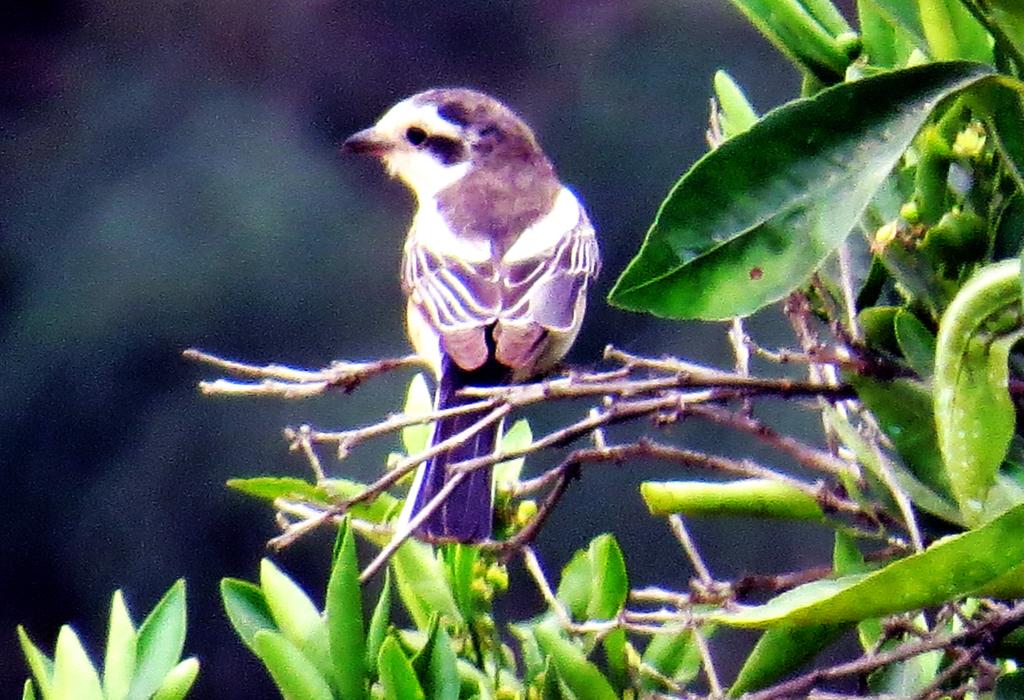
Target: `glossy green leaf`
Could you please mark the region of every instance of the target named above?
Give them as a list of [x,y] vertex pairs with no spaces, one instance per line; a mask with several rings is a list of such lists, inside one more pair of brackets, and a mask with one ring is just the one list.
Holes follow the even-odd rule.
[[917,42],[909,30],[905,27],[890,13],[885,12],[876,0],[857,0],[857,9],[864,52],[873,67],[895,68],[904,66],[910,54]]
[[418,678],[426,696],[432,700],[457,700],[459,696],[460,682],[457,666],[457,661],[450,637],[439,622],[439,618],[436,616],[432,619],[425,644],[412,660],[411,664]]
[[589,619],[612,619],[619,613],[626,601],[629,587],[625,563],[622,551],[613,535],[604,534],[592,539],[588,549],[591,572],[591,593],[585,613]]
[[43,700],[53,700],[52,686],[53,660],[32,642],[23,626],[18,625],[16,629],[20,647],[35,681],[38,686]]
[[366,649],[358,562],[352,528],[346,523],[339,532],[340,544],[328,583],[325,607],[325,614],[335,686],[343,700],[360,700],[365,697],[366,679]]
[[412,666],[394,637],[389,636],[384,641],[381,647],[378,665],[380,680],[387,700],[425,700],[425,693],[417,678]]
[[994,27],[998,40],[1004,42],[1004,46],[1008,52],[1015,56],[1019,67],[1024,56],[1024,5],[1018,0],[984,0],[976,4],[985,17],[989,25]]
[[805,10],[797,0],[731,0],[762,33],[785,55],[799,67],[822,81],[833,82],[842,76],[850,60],[828,29],[822,26],[814,16]]
[[[427,415],[433,411],[433,400],[425,378],[423,374],[417,373],[410,382],[403,411],[404,415],[417,417]],[[402,428],[401,435],[402,443],[407,455],[417,454],[427,448],[433,428],[431,423],[411,425]]]
[[33,683],[31,679],[26,679],[23,685],[22,700],[36,700],[36,694],[35,689]]
[[735,611],[717,613],[712,618],[726,624],[743,627],[769,627],[779,625],[833,624],[856,621],[934,606],[972,593],[1024,561],[1024,538],[1020,537],[1024,522],[1024,505],[1019,505],[973,531],[940,539],[924,551],[895,562],[869,574],[852,575],[833,580],[824,580],[800,586],[758,606],[741,607]]
[[723,134],[726,139],[732,138],[750,129],[758,119],[757,115],[739,86],[725,70],[720,70],[715,73],[713,81],[714,89],[719,108],[719,116],[720,124]]
[[[867,564],[853,537],[842,531],[837,531],[834,536],[833,559],[833,571],[836,576],[842,576],[865,573],[872,569]],[[857,623],[857,634],[863,649],[867,651],[874,649],[882,633],[881,620],[876,618],[862,620]]]
[[[354,517],[377,523],[381,522],[398,511],[401,504],[400,500],[388,493],[381,493],[369,502],[352,504],[346,511]],[[327,492],[333,502],[346,501],[360,495],[367,489],[367,485],[361,482],[345,479],[336,478],[323,480],[320,484]],[[367,539],[374,539],[368,535]]]
[[856,390],[859,398],[875,417],[881,429],[891,441],[903,462],[918,480],[941,496],[950,496],[950,487],[939,449],[932,406],[932,396],[928,388],[919,382],[909,379],[878,380],[865,375],[851,374],[843,376]]
[[136,652],[136,669],[127,696],[130,700],[145,700],[155,693],[168,672],[180,661],[186,634],[186,589],[184,579],[179,579],[167,591],[139,627]]
[[941,61],[966,60],[991,63],[993,58],[990,39],[986,30],[959,0],[918,0],[922,27],[931,53],[934,58]]
[[122,700],[127,695],[135,669],[137,646],[137,633],[124,601],[122,592],[118,590],[113,594],[109,618],[107,639],[103,669],[103,689],[106,700]]
[[279,477],[265,476],[259,477],[236,479],[231,479],[226,482],[228,487],[250,496],[265,500],[273,500],[279,498],[291,499],[325,504],[329,502],[329,495],[326,489],[298,478],[292,477]]
[[880,13],[895,25],[900,27],[912,39],[917,47],[923,49],[927,47],[927,43],[921,23],[917,0],[873,0]]
[[377,675],[377,660],[381,646],[386,636],[390,622],[391,590],[391,574],[389,568],[385,573],[385,577],[378,600],[372,614],[366,638],[366,666],[371,676]]
[[556,594],[557,598],[562,602],[575,619],[585,619],[592,592],[592,582],[593,573],[588,551],[579,550],[573,556],[568,564],[563,568]]
[[307,643],[324,624],[318,609],[302,588],[268,559],[263,559],[261,563],[260,576],[260,583],[266,602],[276,626],[294,644],[300,648],[304,647]]
[[[533,439],[532,430],[529,423],[526,419],[519,419],[502,435],[499,444],[499,451],[508,452],[524,449],[532,443]],[[509,488],[518,481],[525,461],[524,456],[496,464],[494,468],[494,481],[497,488]]]
[[285,700],[332,700],[332,692],[327,680],[299,648],[288,639],[284,634],[269,630],[259,630],[253,637],[253,649],[264,664]]
[[401,600],[418,628],[423,631],[427,630],[432,613],[437,613],[446,618],[448,623],[461,624],[463,620],[448,582],[444,567],[435,555],[433,548],[425,543],[414,540],[408,540],[398,548],[390,562],[395,575],[395,580]]
[[849,628],[848,624],[810,625],[801,627],[785,626],[774,627],[764,632],[744,662],[735,681],[729,688],[728,697],[734,697],[766,687],[805,665]]
[[979,271],[961,288],[941,320],[937,342],[933,395],[938,441],[953,494],[968,521],[977,524],[983,517],[985,501],[1009,446],[1015,428],[1015,413],[1008,391],[1008,355],[1010,348],[1021,333],[1020,318],[1021,288],[1019,260],[1015,259],[989,265]]
[[540,624],[536,629],[536,635],[541,648],[549,656],[557,671],[559,677],[574,694],[588,700],[617,700],[617,695],[609,682],[595,665],[588,661],[582,650],[570,641],[564,638],[556,627]]
[[[642,656],[643,664],[657,671],[660,676],[672,679],[684,687],[697,677],[701,667],[700,650],[691,630],[684,630],[673,634],[660,634],[651,638]],[[644,674],[641,668],[640,689],[644,691],[668,690],[659,678],[650,674]]]
[[611,302],[621,307],[673,318],[724,319],[753,312],[797,288],[845,238],[935,106],[943,99],[992,76],[990,67],[975,64],[946,62],[896,71],[829,88],[811,99],[795,101],[766,115],[752,128],[706,155],[681,178],[661,207],[637,257],[627,267],[610,294]]
[[655,515],[678,513],[695,517],[719,515],[780,518],[803,520],[821,520],[825,517],[815,498],[793,486],[771,479],[744,479],[728,482],[681,481],[669,482],[645,482],[641,484],[641,493],[651,513]]
[[[934,681],[944,654],[943,650],[933,650],[884,667],[873,674],[869,680],[869,686],[872,692],[886,697],[907,698],[915,697]],[[912,622],[922,628],[927,628],[927,621],[923,614],[918,614]]]
[[441,547],[442,559],[447,569],[450,586],[457,605],[464,619],[470,619],[475,615],[476,597],[473,591],[473,583],[476,576],[476,565],[479,559],[480,551],[478,547],[461,543],[449,543]]
[[928,329],[913,313],[904,309],[898,312],[894,320],[894,330],[897,343],[902,354],[909,365],[920,376],[926,379],[930,377],[934,370],[934,360],[936,344],[935,336]]
[[58,634],[54,656],[54,663],[52,681],[52,693],[54,700],[103,700],[103,695],[99,675],[87,655],[77,635],[69,625],[63,625]]
[[261,589],[252,583],[238,579],[224,578],[221,582],[221,597],[228,619],[245,645],[255,652],[253,641],[256,632],[263,630],[277,631],[277,626]]
[[875,305],[864,309],[857,314],[857,321],[870,348],[881,351],[892,353],[899,352],[895,331],[895,319],[900,311],[900,307]]
[[191,657],[177,664],[166,676],[153,696],[151,700],[182,700],[192,687],[199,672],[199,664],[197,658]]

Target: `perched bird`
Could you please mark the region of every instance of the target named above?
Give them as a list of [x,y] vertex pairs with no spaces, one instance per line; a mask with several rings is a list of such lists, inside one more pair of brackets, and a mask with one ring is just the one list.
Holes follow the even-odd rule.
[[[599,251],[588,216],[574,193],[561,183],[530,129],[516,114],[496,99],[470,89],[435,89],[413,95],[392,107],[371,127],[348,137],[341,150],[381,158],[389,174],[402,180],[414,193],[418,206],[405,242],[401,278],[407,300],[407,332],[416,351],[429,362],[437,380],[435,407],[442,410],[469,402],[457,393],[466,386],[494,386],[526,380],[546,372],[564,356],[577,335],[584,314],[588,282],[600,271]],[[485,540],[491,536],[493,491],[490,468],[472,470],[418,529],[418,535],[467,542]],[[435,496],[451,476],[448,466],[495,451],[500,426],[491,424],[467,440],[425,462],[418,470],[402,518],[407,522]],[[472,412],[436,421],[431,444],[436,444],[472,426],[482,415]]]

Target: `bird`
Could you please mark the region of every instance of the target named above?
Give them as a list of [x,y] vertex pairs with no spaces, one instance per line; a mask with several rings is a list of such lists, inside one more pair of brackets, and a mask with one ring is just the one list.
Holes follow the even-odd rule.
[[[586,306],[588,287],[602,266],[594,229],[578,196],[563,183],[524,120],[496,98],[469,88],[439,88],[422,91],[394,104],[374,125],[343,140],[342,152],[379,158],[389,175],[402,181],[416,198],[416,209],[404,244],[401,267],[401,286],[406,298],[406,329],[415,352],[430,366],[436,382],[434,408],[439,411],[470,403],[459,391],[469,386],[494,387],[527,381],[548,373],[566,354],[578,334]],[[430,541],[481,542],[492,537],[493,505],[492,469],[488,467],[467,472],[444,501],[419,524],[414,535]],[[454,475],[451,466],[495,452],[502,425],[492,423],[457,445],[423,462],[418,469],[398,523],[407,523],[432,500]],[[472,427],[484,413],[470,412],[441,418],[434,423],[431,446]]]

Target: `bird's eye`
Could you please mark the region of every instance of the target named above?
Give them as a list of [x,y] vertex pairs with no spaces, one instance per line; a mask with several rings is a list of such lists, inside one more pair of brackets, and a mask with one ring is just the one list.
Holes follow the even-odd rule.
[[427,133],[422,128],[416,127],[409,127],[405,133],[405,137],[408,142],[414,146],[421,146],[427,139]]

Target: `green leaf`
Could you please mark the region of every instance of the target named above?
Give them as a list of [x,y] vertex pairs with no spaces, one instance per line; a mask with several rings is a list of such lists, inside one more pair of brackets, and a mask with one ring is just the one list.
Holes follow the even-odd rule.
[[30,670],[44,700],[54,700],[52,688],[53,662],[47,655],[32,642],[23,626],[18,625],[16,630],[20,646]]
[[939,446],[953,493],[968,522],[977,523],[983,518],[985,501],[1009,446],[1015,428],[1015,412],[1008,391],[1008,353],[1013,343],[1020,337],[1021,263],[1014,259],[985,266],[963,286],[946,311],[940,323],[936,352],[933,397]]
[[385,579],[376,605],[372,615],[366,638],[366,666],[371,676],[375,676],[377,672],[377,661],[381,646],[386,636],[390,620],[391,590],[391,574],[389,568],[385,572]]
[[790,103],[766,115],[754,127],[706,155],[683,176],[662,205],[640,251],[616,283],[609,298],[617,306],[674,318],[724,319],[753,312],[797,288],[845,238],[938,102],[992,76],[990,67],[964,63],[927,65],[878,75],[825,90],[813,98]]
[[[663,677],[670,678],[684,687],[697,677],[701,666],[700,650],[691,630],[687,629],[673,634],[660,634],[652,637],[644,651],[642,658],[643,664],[654,669]],[[644,691],[652,691],[665,689],[661,680],[648,674],[644,674],[641,668],[640,688]]]
[[584,619],[589,605],[592,592],[592,567],[588,552],[582,550],[578,550],[563,569],[556,593],[557,598],[563,603],[574,618],[579,619]]
[[1024,188],[1024,106],[1020,93],[1001,84],[993,84],[985,86],[976,92],[976,107],[988,127],[988,131],[1015,181],[1019,189]]
[[424,631],[428,628],[431,615],[436,612],[446,618],[449,623],[458,625],[463,622],[447,579],[444,567],[435,555],[433,548],[425,543],[414,540],[408,540],[397,549],[391,561],[400,598],[418,628]]
[[694,517],[718,515],[780,518],[819,521],[825,517],[815,498],[792,486],[772,479],[744,479],[728,482],[679,481],[673,482],[642,482],[641,493],[651,513],[655,515],[678,513]]
[[934,370],[934,360],[936,344],[935,337],[921,321],[912,313],[904,309],[898,312],[894,320],[894,330],[897,343],[903,356],[914,371],[923,378],[929,378]]
[[796,0],[731,0],[762,33],[785,55],[804,71],[825,82],[833,82],[842,76],[849,60],[845,52],[835,40],[834,35],[826,28]]
[[225,611],[236,632],[246,646],[255,652],[253,641],[256,632],[263,630],[277,631],[277,626],[261,589],[252,583],[238,579],[224,578],[221,582],[221,595]]
[[470,619],[474,616],[475,598],[473,591],[473,582],[476,575],[475,570],[480,551],[477,547],[461,543],[447,543],[441,547],[442,559],[447,569],[448,578],[452,592],[458,607],[464,619]]
[[36,700],[36,695],[33,683],[31,679],[26,679],[23,685],[22,700]]
[[[857,0],[857,13],[859,20],[864,51],[873,66],[890,68],[903,67],[917,42],[911,32],[889,13],[885,12],[876,0]],[[916,12],[910,13],[916,17]],[[920,42],[923,46],[923,37]]]
[[184,579],[178,579],[167,591],[139,627],[136,650],[136,669],[127,697],[131,700],[146,700],[155,693],[166,675],[179,662],[183,650],[186,632],[186,591]]
[[785,626],[775,627],[764,632],[745,661],[728,693],[728,697],[734,697],[766,687],[805,665],[849,628],[849,624],[831,624],[800,627]]
[[990,38],[986,30],[959,0],[918,0],[922,27],[933,57],[940,61],[967,60],[989,63],[993,61]]
[[913,40],[916,47],[922,49],[928,48],[918,10],[917,0],[873,0],[879,12],[894,25],[906,32]]
[[227,486],[242,493],[261,499],[270,501],[281,498],[327,504],[330,500],[326,489],[298,478],[287,477],[264,476],[249,478],[231,479],[226,482]]
[[103,700],[103,695],[99,675],[87,655],[77,635],[69,625],[63,625],[59,631],[55,650],[51,692],[54,700]]
[[878,380],[865,375],[850,373],[844,377],[855,389],[859,398],[875,417],[881,429],[892,442],[902,460],[918,480],[938,494],[945,496],[950,495],[950,486],[939,450],[930,391],[919,382],[910,379]]
[[993,246],[992,260],[1001,260],[1007,258],[1020,256],[1024,249],[1024,196],[1019,189],[1010,198],[999,214]]
[[347,521],[339,531],[340,547],[328,582],[325,611],[335,684],[341,698],[360,700],[365,697],[365,683],[366,675],[365,660],[366,652],[361,594],[359,579],[359,567],[352,530]]
[[1014,55],[1019,67],[1024,56],[1024,6],[1017,0],[986,0],[982,3],[977,3],[990,26],[994,27],[997,34],[997,39],[1002,41],[1009,52]]
[[151,700],[182,700],[187,694],[194,683],[199,671],[199,663],[196,658],[190,657],[177,664],[167,675],[153,696]]
[[386,700],[425,700],[425,693],[417,678],[412,666],[394,637],[389,636],[384,641],[381,647],[378,665],[380,680],[384,690]]
[[625,563],[622,550],[612,534],[604,534],[592,539],[588,549],[591,572],[591,592],[586,610],[587,619],[609,620],[618,615],[625,603],[629,587]]
[[103,687],[105,700],[121,700],[127,695],[135,670],[137,647],[137,633],[125,604],[122,592],[117,589],[112,598],[103,671]]
[[[502,435],[499,445],[499,451],[504,452],[516,451],[527,448],[533,441],[532,430],[529,423],[526,419],[519,419]],[[518,482],[525,460],[524,456],[496,464],[494,468],[494,482],[499,491],[502,487],[509,488]]]
[[[870,572],[870,567],[866,565],[865,560],[854,540],[851,536],[841,531],[836,531],[833,552],[833,567],[835,575],[840,576]],[[857,632],[862,648],[866,651],[874,649],[882,633],[881,620],[876,618],[863,620],[857,623]]]
[[261,564],[260,577],[261,587],[273,619],[280,630],[289,640],[299,648],[303,648],[323,625],[323,621],[317,608],[302,588],[276,566],[268,559],[262,559]]
[[[400,505],[399,499],[387,493],[382,493],[367,503],[355,503],[346,511],[354,517],[367,520],[378,524],[397,511]],[[321,486],[327,491],[332,502],[347,501],[364,493],[367,488],[366,484],[356,481],[344,479],[327,479],[321,482]],[[372,536],[367,538],[372,540]]]
[[925,551],[895,562],[869,574],[852,575],[833,580],[823,580],[800,586],[758,606],[741,607],[735,611],[715,613],[712,617],[717,621],[738,627],[769,627],[779,625],[835,624],[855,621],[934,606],[969,594],[980,589],[1024,561],[1024,538],[1020,537],[1024,522],[1024,505],[1019,505],[975,530],[938,540]]
[[536,636],[541,647],[550,657],[560,678],[573,693],[588,700],[617,700],[617,695],[609,682],[594,664],[588,661],[582,650],[570,641],[561,636],[557,628],[540,624],[536,629]]
[[444,628],[439,623],[439,618],[435,615],[431,621],[426,643],[410,662],[418,678],[426,696],[434,700],[458,700],[460,687],[456,656],[450,638]]
[[[406,416],[417,417],[427,415],[433,411],[433,400],[425,378],[422,373],[417,373],[412,379],[409,384],[403,412]],[[410,425],[402,428],[401,435],[402,443],[407,455],[417,454],[427,448],[433,428],[431,423]]]
[[260,630],[253,635],[253,649],[264,664],[285,700],[332,700],[332,694],[328,682],[321,673],[297,646],[281,633],[269,630]]
[[719,70],[714,75],[713,84],[720,111],[720,121],[722,132],[726,139],[732,138],[750,129],[757,120],[757,115],[741,89],[731,76],[725,70]]

